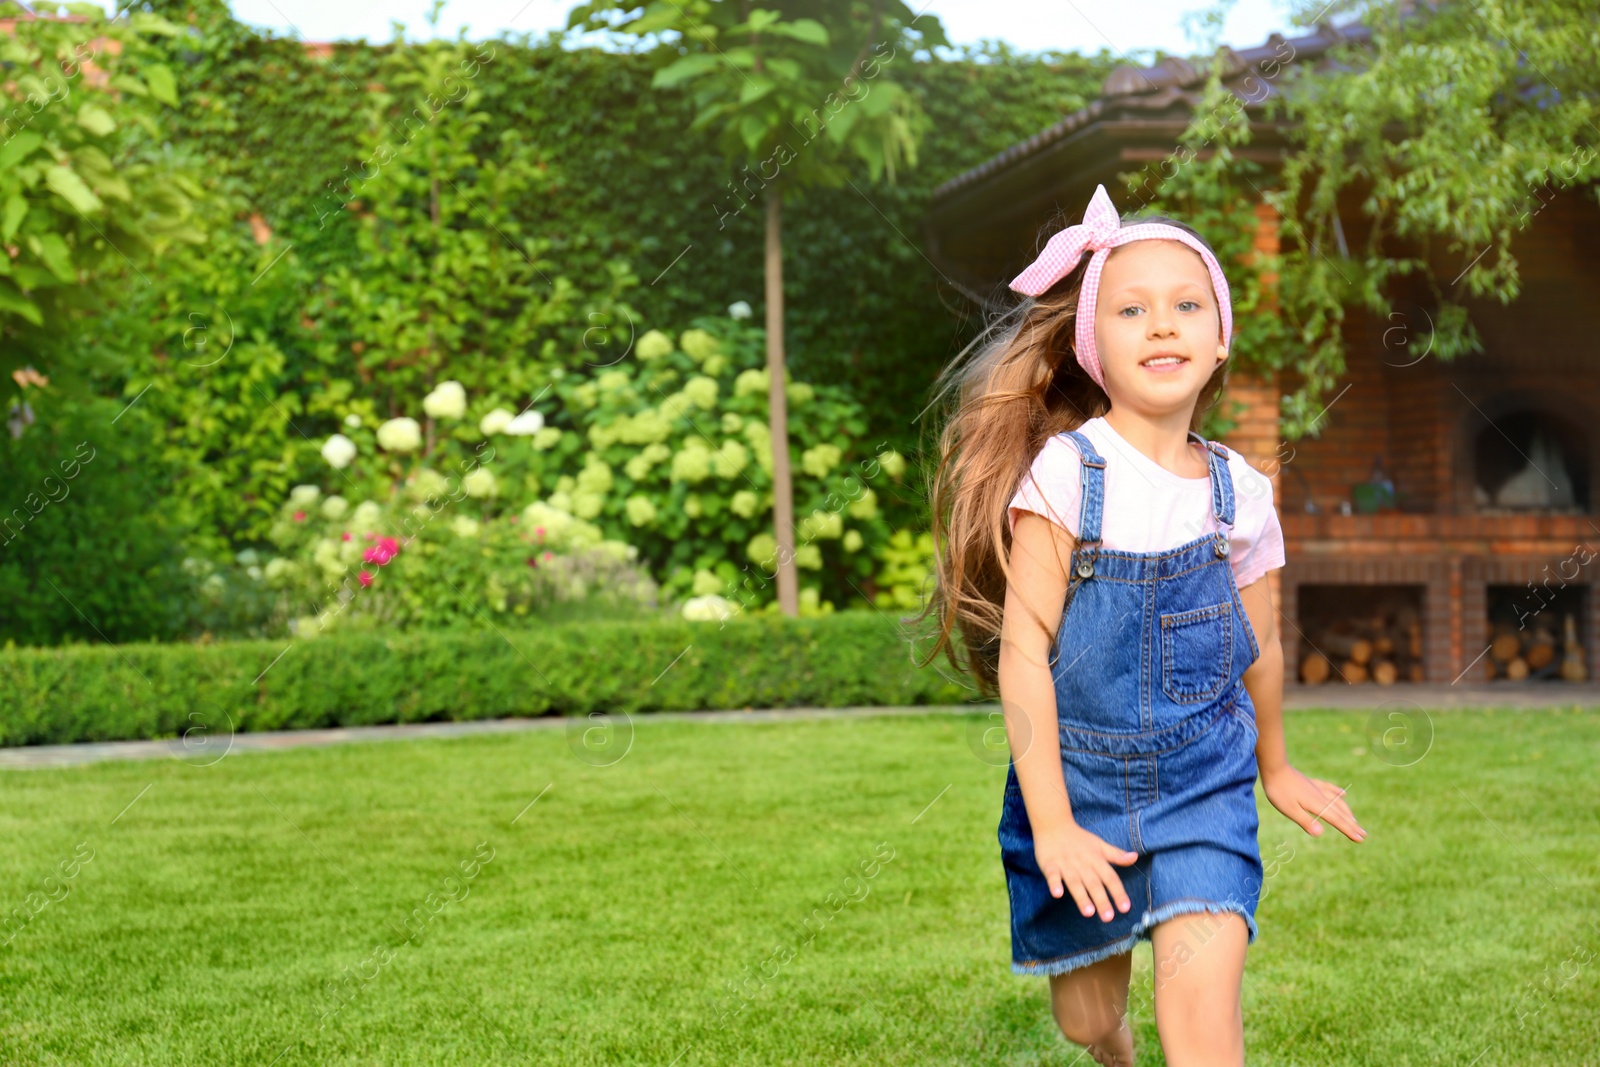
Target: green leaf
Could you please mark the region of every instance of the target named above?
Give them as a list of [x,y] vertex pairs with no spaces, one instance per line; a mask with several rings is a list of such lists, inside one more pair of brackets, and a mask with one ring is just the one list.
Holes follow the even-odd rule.
[[761,32],[781,19],[781,12],[775,10],[758,8],[751,12],[745,28],[750,32],[755,33]]
[[135,12],[129,18],[130,26],[137,32],[169,37],[178,37],[184,32],[182,28],[162,17],[144,12]]
[[146,97],[151,95],[151,91],[144,82],[126,73],[119,73],[112,76],[108,83],[111,88],[123,91],[139,97]]
[[641,36],[662,30],[677,29],[687,34],[689,28],[678,26],[682,15],[679,8],[671,3],[651,3],[639,18],[625,24],[623,28],[630,34]]
[[176,106],[178,102],[175,78],[169,68],[160,64],[151,64],[141,68],[145,83],[149,87],[150,93],[155,99],[170,106]]
[[77,173],[67,166],[58,165],[47,168],[45,175],[46,185],[83,214],[98,210],[103,206],[102,201],[94,194]]
[[748,151],[752,153],[758,152],[769,130],[767,124],[760,116],[747,114],[740,121],[738,132]]
[[743,81],[738,101],[740,105],[748,104],[769,95],[777,86],[771,79],[761,75],[753,75]]
[[27,242],[31,249],[58,279],[67,284],[73,284],[79,280],[73,267],[69,248],[60,235],[55,233],[49,233],[39,236],[30,235]]
[[652,88],[670,88],[696,77],[715,67],[718,61],[717,57],[708,53],[696,53],[679,59],[656,72],[652,80]]
[[77,121],[79,125],[98,136],[105,136],[113,132],[116,127],[115,121],[109,113],[101,108],[92,104],[84,104],[77,113]]
[[9,280],[0,279],[0,312],[7,312],[20,316],[36,326],[42,325],[42,314],[37,305],[22,295]]
[[803,18],[772,26],[768,32],[776,35],[780,35],[811,44],[826,47],[830,40],[828,32],[822,24],[814,20]]
[[799,62],[791,59],[779,57],[768,57],[765,66],[768,73],[774,74],[783,80],[793,83],[799,81],[802,76],[802,68]]
[[9,169],[29,155],[42,144],[43,139],[39,134],[32,131],[24,131],[17,134],[0,147],[0,169]]

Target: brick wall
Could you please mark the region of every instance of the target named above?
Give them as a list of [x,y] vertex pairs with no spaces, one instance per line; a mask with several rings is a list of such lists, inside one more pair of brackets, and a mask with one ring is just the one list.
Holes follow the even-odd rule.
[[[1304,585],[1415,585],[1422,588],[1424,667],[1430,682],[1477,681],[1488,640],[1487,589],[1489,585],[1569,584],[1591,588],[1600,573],[1600,556],[1576,572],[1570,562],[1577,547],[1600,544],[1600,364],[1592,339],[1600,335],[1600,302],[1592,297],[1600,274],[1600,212],[1587,193],[1565,191],[1552,198],[1514,242],[1523,290],[1511,305],[1482,300],[1468,305],[1485,350],[1446,362],[1428,349],[1429,311],[1401,297],[1385,315],[1353,308],[1346,320],[1347,368],[1330,394],[1317,434],[1286,445],[1275,472],[1277,394],[1295,387],[1292,374],[1275,383],[1241,379],[1230,384],[1229,397],[1246,405],[1240,427],[1226,440],[1272,477],[1289,563],[1274,575],[1274,597],[1281,614],[1287,683],[1295,681],[1300,642],[1298,589]],[[1481,512],[1473,495],[1475,442],[1501,417],[1528,410],[1541,412],[1550,427],[1565,422],[1582,438],[1576,481],[1587,487],[1589,506],[1583,514]],[[1340,515],[1352,485],[1369,480],[1376,457],[1396,488],[1398,511],[1377,515]],[[1579,621],[1591,671],[1600,655],[1600,596],[1589,594]],[[1276,221],[1262,205],[1257,248],[1276,248]],[[1467,258],[1432,265],[1440,284],[1458,274]]]

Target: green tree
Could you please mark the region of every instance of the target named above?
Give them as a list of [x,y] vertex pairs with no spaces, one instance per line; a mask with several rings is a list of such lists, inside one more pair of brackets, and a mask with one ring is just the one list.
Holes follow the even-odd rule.
[[[1256,263],[1258,271],[1276,272],[1280,323],[1241,328],[1241,356],[1263,370],[1289,369],[1301,376],[1300,386],[1282,399],[1282,432],[1290,439],[1313,433],[1346,361],[1342,326],[1349,308],[1364,308],[1386,319],[1392,344],[1447,360],[1483,348],[1466,308],[1470,298],[1511,303],[1521,290],[1513,243],[1550,199],[1568,189],[1600,193],[1600,132],[1593,72],[1600,63],[1593,8],[1551,0],[1496,0],[1487,4],[1441,3],[1425,6],[1387,0],[1377,3],[1339,2],[1334,11],[1360,9],[1372,39],[1343,44],[1315,67],[1294,62],[1292,45],[1244,81],[1245,93],[1264,96],[1263,78],[1275,82],[1263,119],[1285,123],[1297,144],[1275,176],[1240,159],[1252,133],[1236,95],[1221,86],[1227,56],[1219,53],[1204,97],[1175,157],[1130,179],[1130,190],[1154,190],[1157,201],[1205,205],[1234,224],[1214,227],[1234,247],[1245,218],[1225,205],[1268,201],[1283,215],[1284,251],[1273,263]],[[1331,9],[1321,2],[1301,4],[1304,26]],[[1339,203],[1359,200],[1364,218],[1340,217]],[[1411,292],[1422,306],[1413,317],[1398,310]]]
[[572,10],[568,28],[605,29],[658,40],[662,63],[652,79],[655,88],[689,90],[698,108],[691,130],[716,130],[722,151],[740,166],[722,217],[736,217],[754,200],[764,203],[766,328],[778,599],[785,613],[798,614],[798,586],[794,557],[794,511],[786,409],[781,209],[786,192],[815,187],[837,187],[849,181],[848,160],[859,159],[868,166],[871,181],[894,180],[898,166],[912,165],[927,121],[915,96],[889,72],[897,57],[906,71],[915,49],[948,44],[936,18],[916,15],[900,0],[802,0],[781,4],[737,0],[655,0],[636,16],[629,0],[593,0]]
[[179,27],[146,12],[113,21],[94,3],[42,4],[32,11],[11,0],[4,0],[0,14],[9,26],[0,37],[0,61],[7,70],[0,96],[0,241],[8,254],[0,256],[0,368],[10,382],[13,372],[25,364],[54,379],[58,388],[81,383],[83,349],[74,341],[85,323],[129,284],[145,284],[138,271],[175,242],[202,242],[205,235],[192,223],[192,201],[201,191],[165,145],[159,120],[165,107],[177,104],[176,80],[154,40],[181,34]]

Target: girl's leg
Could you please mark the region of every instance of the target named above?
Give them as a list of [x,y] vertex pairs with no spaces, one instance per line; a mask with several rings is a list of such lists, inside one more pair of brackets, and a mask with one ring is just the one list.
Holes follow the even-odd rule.
[[1169,1067],[1244,1067],[1241,989],[1249,928],[1239,913],[1200,913],[1179,915],[1152,928],[1155,1013],[1161,1044]]
[[1132,952],[1124,952],[1063,974],[1051,975],[1051,993],[1053,1014],[1064,1036],[1070,1041],[1084,1046],[1096,1062],[1107,1067],[1133,1067],[1133,1038],[1126,1017]]

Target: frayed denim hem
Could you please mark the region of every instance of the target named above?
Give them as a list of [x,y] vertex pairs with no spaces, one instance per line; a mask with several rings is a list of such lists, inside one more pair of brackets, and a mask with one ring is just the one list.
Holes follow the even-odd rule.
[[1255,920],[1243,906],[1199,900],[1177,900],[1145,913],[1132,933],[1116,941],[1079,953],[1046,961],[1011,962],[1012,973],[1020,975],[1052,975],[1066,973],[1130,950],[1141,940],[1151,941],[1150,931],[1153,927],[1178,915],[1205,912],[1216,914],[1231,913],[1239,914],[1247,924],[1247,945],[1253,943],[1257,936],[1258,928]]
[[1022,975],[1050,975],[1063,973],[1089,965],[1111,956],[1131,950],[1141,937],[1137,931],[1121,939],[1093,949],[1048,961],[1011,962],[1012,973]]
[[1151,927],[1178,915],[1203,912],[1218,914],[1229,912],[1239,914],[1246,922],[1248,931],[1247,945],[1253,943],[1259,933],[1255,918],[1240,904],[1222,904],[1210,901],[1196,900],[1176,900],[1145,914],[1136,928],[1136,935],[1149,940]]

